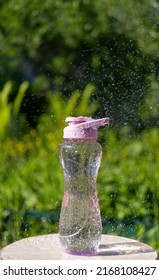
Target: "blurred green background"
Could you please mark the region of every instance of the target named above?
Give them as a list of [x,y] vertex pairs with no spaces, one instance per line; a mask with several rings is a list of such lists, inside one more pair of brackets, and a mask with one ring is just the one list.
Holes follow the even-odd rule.
[[97,184],[104,233],[115,234],[134,238],[142,241],[152,246],[159,252],[159,135],[158,127],[159,121],[159,0],[121,0],[117,1],[105,0],[44,0],[0,0],[0,248],[16,240],[29,236],[57,232],[60,208],[64,189],[63,175],[59,164],[59,146],[62,141],[62,132],[65,125],[65,116],[91,116],[95,118],[109,116],[111,120],[110,129],[100,128],[99,141],[104,149]]

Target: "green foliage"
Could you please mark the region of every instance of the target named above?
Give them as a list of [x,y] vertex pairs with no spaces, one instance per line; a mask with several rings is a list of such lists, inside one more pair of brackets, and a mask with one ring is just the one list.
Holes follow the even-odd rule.
[[[156,0],[133,1],[129,0],[112,1],[108,0],[86,0],[74,0],[70,1],[60,0],[55,1],[49,0],[44,1],[36,0],[29,1],[23,0],[9,0],[7,1],[2,1],[0,11],[0,26],[1,30],[0,37],[0,83],[4,84],[7,80],[14,79],[17,85],[24,80],[29,80],[31,86],[28,92],[28,99],[26,98],[26,107],[21,108],[26,114],[31,125],[34,125],[34,118],[29,115],[39,116],[44,110],[49,98],[49,92],[61,91],[65,97],[69,98],[70,93],[77,89],[83,89],[88,83],[92,82],[96,85],[96,90],[94,98],[99,101],[99,108],[98,115],[111,115],[114,120],[114,124],[128,122],[133,124],[142,119],[142,113],[140,116],[140,106],[148,108],[144,101],[149,95],[149,88],[151,88],[151,94],[154,95],[155,90],[153,81],[149,78],[151,75],[155,83],[158,83],[158,73],[159,69],[158,56],[158,38],[159,6]],[[159,107],[156,103],[154,110]],[[27,106],[27,112],[24,110]]]
[[[149,131],[145,131],[137,138],[131,138],[125,135],[121,139],[118,134],[111,131],[107,135],[107,147],[105,152],[104,150],[102,165],[100,170],[98,179],[100,202],[103,218],[107,217],[111,220],[118,219],[118,225],[113,230],[114,234],[116,231],[120,234],[124,234],[128,236],[134,236],[149,243],[151,239],[152,245],[158,248],[159,236],[158,234],[159,230],[159,192],[158,185],[159,173],[158,175],[159,161],[157,155],[159,147],[158,146],[158,141],[159,133],[157,129],[153,129]],[[104,229],[108,232],[110,226],[106,224]],[[125,225],[128,224],[129,228]]]
[[[61,173],[59,169],[59,165],[57,153],[43,155],[40,153],[27,158],[14,156],[9,159],[3,157],[3,161],[1,160],[0,168],[1,172],[0,181],[0,243],[2,247],[8,243],[26,236],[44,233],[48,233],[52,230],[57,230],[55,226],[48,222],[45,216],[45,211],[52,213],[56,210],[59,209],[63,191],[63,184]],[[27,211],[29,210],[42,213],[37,221],[36,215],[33,216],[33,222],[31,217],[29,217],[30,227],[28,223]],[[6,154],[1,152],[1,156]]]

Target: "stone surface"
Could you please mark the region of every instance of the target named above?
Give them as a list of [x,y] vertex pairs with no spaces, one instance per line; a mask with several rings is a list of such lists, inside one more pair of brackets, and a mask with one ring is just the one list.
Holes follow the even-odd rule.
[[73,255],[65,253],[59,242],[59,238],[58,234],[51,234],[47,235],[44,235],[26,238],[15,242],[3,248],[0,252],[0,259],[5,260],[43,260],[67,260],[80,259],[91,260],[95,259],[100,260],[100,259],[113,260],[153,260],[157,258],[157,253],[149,246],[145,244],[132,239],[117,236],[109,235],[102,235],[101,242],[99,249],[96,255],[90,256]]

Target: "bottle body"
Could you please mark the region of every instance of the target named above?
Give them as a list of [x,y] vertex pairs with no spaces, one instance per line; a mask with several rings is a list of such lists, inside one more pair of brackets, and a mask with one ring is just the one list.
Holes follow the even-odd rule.
[[71,142],[64,142],[60,148],[60,158],[62,167],[64,174],[65,187],[60,216],[59,229],[60,241],[66,252],[76,254],[94,254],[98,248],[100,241],[102,229],[102,226],[96,188],[96,180],[102,154],[102,150],[99,143],[90,141],[77,141]]

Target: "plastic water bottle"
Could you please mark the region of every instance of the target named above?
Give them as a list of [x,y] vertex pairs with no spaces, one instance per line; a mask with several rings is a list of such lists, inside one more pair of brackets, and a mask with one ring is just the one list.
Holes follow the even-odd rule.
[[102,226],[96,186],[96,180],[102,154],[102,149],[99,143],[96,142],[97,138],[97,127],[108,124],[109,122],[109,118],[105,118],[97,120],[91,118],[81,117],[73,118],[75,117],[67,117],[66,122],[70,124],[64,130],[64,141],[60,147],[60,158],[62,167],[64,174],[65,188],[63,200],[61,209],[59,227],[59,231],[60,241],[66,252],[73,254],[90,255],[96,253],[99,246],[102,230]]

